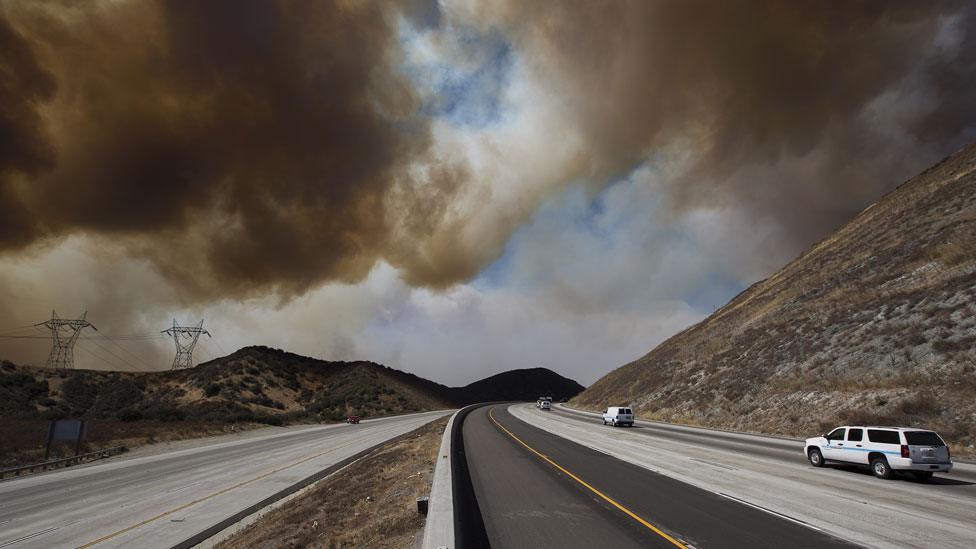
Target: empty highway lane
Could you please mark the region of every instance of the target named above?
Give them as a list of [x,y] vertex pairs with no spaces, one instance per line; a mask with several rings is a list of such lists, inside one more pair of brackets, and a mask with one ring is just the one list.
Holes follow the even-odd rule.
[[950,475],[938,475],[927,484],[904,479],[882,480],[874,478],[867,469],[832,465],[819,469],[811,467],[804,458],[800,441],[641,421],[633,428],[615,428],[603,425],[599,415],[575,411],[558,406],[551,412],[543,412],[524,404],[509,407],[513,415],[547,432],[612,455],[626,462],[717,494],[737,499],[802,521],[863,546],[882,548],[920,547],[949,547],[970,549],[976,545],[976,466],[958,462]]
[[527,424],[510,414],[507,405],[492,405],[474,410],[463,423],[464,448],[473,488],[491,547],[679,547],[842,547],[848,544],[823,532],[620,460]]
[[358,425],[332,425],[289,429],[282,433],[250,437],[232,442],[205,444],[195,448],[70,469],[0,482],[0,548],[55,547],[172,547],[204,531],[254,504],[370,447],[410,431],[449,413],[444,411],[375,419]]

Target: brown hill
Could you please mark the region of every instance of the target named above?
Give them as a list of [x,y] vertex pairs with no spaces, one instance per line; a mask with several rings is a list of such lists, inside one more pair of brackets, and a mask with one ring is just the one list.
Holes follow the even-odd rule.
[[297,421],[336,421],[353,414],[369,416],[395,414],[454,407],[446,387],[412,375],[369,362],[327,362],[265,347],[246,347],[226,357],[219,358],[190,369],[147,373],[81,370],[61,371],[4,364],[0,367],[0,415],[8,417],[83,417],[95,419],[139,420],[252,421],[274,424]]
[[481,402],[521,400],[519,401],[533,401],[542,396],[549,396],[559,401],[573,397],[583,391],[584,387],[575,381],[564,377],[546,368],[532,368],[506,371],[472,383],[466,386],[451,389],[451,394],[456,402],[467,404]]
[[935,427],[952,441],[957,451],[973,453],[976,415],[976,145],[970,145],[902,185],[769,278],[753,285],[705,320],[668,339],[645,356],[606,375],[572,401],[579,406],[594,409],[610,404],[629,403],[637,407],[642,417],[750,431],[809,436],[841,422]]
[[[197,437],[229,431],[253,425],[341,421],[351,414],[370,417],[458,407],[468,403],[495,400],[533,399],[542,394],[573,396],[583,387],[547,369],[514,370],[459,388],[450,388],[416,376],[370,362],[328,362],[265,347],[246,347],[230,355],[184,370],[145,373],[84,370],[59,371],[0,362],[0,467],[38,461],[43,454],[42,443],[48,420],[69,417],[90,419],[86,449]],[[66,447],[57,449],[68,453],[74,449]]]
[[190,369],[148,373],[81,370],[62,371],[0,363],[0,417],[78,417],[132,421],[138,420],[251,421],[274,424],[298,421],[336,421],[351,415],[375,416],[450,408],[476,402],[507,400],[532,400],[543,394],[567,398],[582,392],[584,387],[545,368],[508,371],[459,388],[450,388],[419,377],[370,362],[328,362],[266,347],[249,347]]

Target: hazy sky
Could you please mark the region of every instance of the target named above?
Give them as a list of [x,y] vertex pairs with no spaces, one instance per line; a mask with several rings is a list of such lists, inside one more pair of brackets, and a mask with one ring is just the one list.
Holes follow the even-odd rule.
[[24,326],[45,320],[53,307],[64,317],[85,311],[106,339],[80,341],[75,358],[81,368],[164,369],[171,363],[172,343],[153,335],[173,321],[204,322],[216,337],[200,345],[197,360],[255,343],[329,359],[370,359],[448,384],[462,384],[503,370],[543,365],[587,384],[713,311],[745,287],[768,275],[892,188],[976,137],[976,8],[954,2],[485,2],[481,1],[189,2],[100,1],[72,3],[0,1],[0,358],[43,364],[49,342],[3,336],[44,334]]

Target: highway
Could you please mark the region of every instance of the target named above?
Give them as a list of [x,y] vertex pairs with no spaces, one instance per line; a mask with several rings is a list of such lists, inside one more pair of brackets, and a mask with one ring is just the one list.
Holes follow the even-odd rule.
[[[599,415],[571,410],[557,405],[551,412],[537,410],[531,403],[505,407],[511,415],[566,443],[574,442],[648,472],[653,472],[723,498],[745,502],[769,513],[778,513],[862,546],[873,547],[976,547],[976,466],[957,462],[952,474],[936,476],[929,484],[900,479],[886,481],[874,478],[866,469],[835,465],[816,470],[805,461],[800,441],[641,421],[633,428],[615,428],[602,425]],[[721,543],[695,546],[729,546]],[[672,492],[665,499],[676,497]]]
[[[848,547],[847,543],[818,530],[629,463],[532,426],[512,415],[509,405],[492,405],[473,410],[463,424],[464,448],[473,487],[490,545],[495,548],[538,547],[612,547],[616,549],[635,547]],[[531,410],[532,405],[515,405],[515,411]]]
[[189,449],[62,470],[0,482],[0,548],[57,547],[114,547],[171,548],[270,496],[365,449],[415,429],[450,412],[440,411],[364,421],[360,424],[286,428],[274,434],[255,436],[230,442],[205,443]]

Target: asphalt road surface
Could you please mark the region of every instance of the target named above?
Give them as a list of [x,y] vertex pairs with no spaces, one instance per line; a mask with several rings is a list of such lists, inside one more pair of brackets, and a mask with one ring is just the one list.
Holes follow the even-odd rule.
[[923,484],[907,478],[884,480],[874,478],[866,468],[832,465],[818,469],[809,465],[804,458],[801,441],[641,421],[633,428],[616,428],[602,425],[600,415],[570,410],[557,405],[552,412],[537,410],[531,403],[508,407],[514,416],[549,433],[608,454],[628,463],[725,497],[733,498],[814,526],[857,544],[870,547],[949,547],[970,549],[976,546],[976,466],[958,462],[951,474],[938,474],[929,482]]
[[70,469],[0,482],[0,548],[19,549],[29,547],[171,547],[273,494],[370,447],[410,431],[449,413],[444,411],[369,420],[357,425],[333,425],[291,429],[285,432],[120,461]]
[[846,547],[847,543],[816,529],[696,487],[621,460],[527,424],[508,412],[509,405],[493,405],[474,410],[463,423],[463,439],[473,487],[492,548],[541,547],[611,547],[615,548],[692,546],[697,547]]

